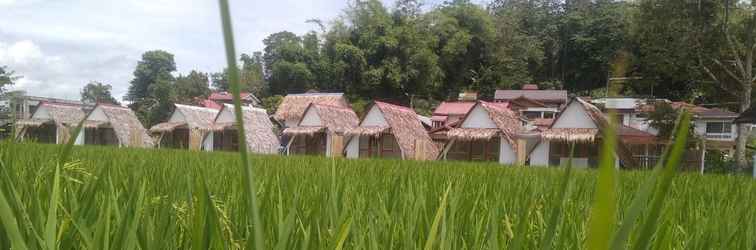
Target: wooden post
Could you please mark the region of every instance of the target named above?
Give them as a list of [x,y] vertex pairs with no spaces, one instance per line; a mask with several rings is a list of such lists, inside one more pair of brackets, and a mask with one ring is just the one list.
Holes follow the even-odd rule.
[[447,156],[448,152],[453,146],[456,141],[456,139],[453,139],[449,141],[445,147],[442,153],[443,160],[447,160]]
[[189,150],[195,151],[199,151],[201,149],[201,145],[203,136],[201,131],[200,130],[195,128],[196,129],[190,129],[189,132]]
[[415,140],[415,154],[414,159],[417,160],[422,160],[420,161],[428,160],[426,156],[427,155],[426,153],[428,149],[428,144],[423,141],[419,140]]
[[143,142],[143,139],[141,135],[141,131],[137,129],[132,129],[129,134],[130,135],[129,142],[128,144],[125,144],[126,146],[141,147]]
[[524,139],[519,138],[515,141],[517,145],[515,145],[517,152],[517,162],[516,162],[518,166],[523,166],[525,163],[527,156],[527,141]]
[[343,157],[344,142],[344,138],[343,135],[339,135],[334,133],[331,137],[331,156],[339,158],[339,157]]
[[296,138],[298,136],[294,135],[293,136],[292,135],[290,139],[289,137],[289,140],[286,146],[286,155],[290,155],[290,148],[292,144]]

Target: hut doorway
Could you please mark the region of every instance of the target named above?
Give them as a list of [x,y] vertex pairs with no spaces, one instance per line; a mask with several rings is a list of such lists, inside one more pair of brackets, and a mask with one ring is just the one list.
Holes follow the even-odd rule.
[[298,135],[293,138],[293,141],[290,147],[290,154],[317,155],[325,155],[326,151],[327,143],[327,136],[325,132],[321,132],[310,135]]
[[379,137],[367,136],[361,136],[359,139],[359,158],[401,158],[401,151],[395,137],[391,134],[383,134]]
[[[597,140],[592,143],[582,142],[576,143],[572,162],[573,166],[578,167],[598,166],[599,154],[599,148],[601,144],[601,140]],[[549,165],[554,166],[559,166],[563,164],[566,164],[570,157],[570,151],[571,143],[567,142],[563,142],[551,141],[550,146]]]
[[185,149],[189,149],[189,144],[190,132],[188,128],[177,128],[172,131],[168,131],[163,133],[160,143],[160,147],[162,148]]
[[39,126],[28,126],[25,133],[24,138],[27,139],[32,140],[38,143],[44,143],[55,144],[57,141],[57,127],[53,124],[43,124]]
[[90,145],[118,145],[118,139],[113,128],[107,127],[100,127],[96,128],[86,128],[84,132],[85,138],[85,144]]
[[500,138],[496,137],[489,140],[456,141],[452,145],[447,154],[447,159],[451,160],[466,161],[476,161],[497,162],[499,161],[500,145]]
[[227,129],[219,132],[215,132],[213,136],[213,149],[223,151],[237,151],[239,148],[238,132],[233,129]]

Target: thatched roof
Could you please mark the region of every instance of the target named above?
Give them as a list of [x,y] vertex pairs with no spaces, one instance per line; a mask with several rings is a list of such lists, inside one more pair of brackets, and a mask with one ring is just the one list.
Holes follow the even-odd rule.
[[49,123],[53,123],[57,126],[65,125],[68,126],[76,126],[86,116],[82,105],[66,104],[56,104],[44,102],[41,102],[36,112],[41,112],[41,110],[46,110],[49,115],[49,119],[45,119],[35,118],[35,114],[33,114],[31,119],[18,120],[17,125],[37,127]]
[[284,97],[284,98],[273,116],[277,120],[281,121],[292,120],[300,120],[303,116],[305,111],[310,104],[310,103],[314,103],[334,106],[348,108],[349,105],[342,93],[308,93],[304,94],[290,94]]
[[[516,145],[516,139],[517,133],[523,131],[522,122],[517,114],[511,110],[503,103],[495,103],[480,101],[475,105],[482,107],[487,113],[489,117],[494,123],[498,129],[484,129],[462,128],[451,128],[447,134],[447,137],[458,140],[466,141],[482,139],[489,139],[501,133],[506,141],[511,145]],[[463,121],[468,118],[466,116]]]
[[[551,126],[541,134],[542,139],[567,142],[578,142],[576,143],[592,142],[598,137],[602,136],[603,131],[610,125],[609,118],[604,114],[594,105],[589,103],[578,97],[574,97],[571,101],[566,104],[555,119]],[[564,112],[573,102],[578,103],[586,112],[597,128],[553,128],[554,124],[559,120]],[[618,133],[617,136],[618,137],[616,151],[620,159],[627,165],[634,166],[636,163],[627,147]]]
[[320,126],[309,126],[303,125],[301,119],[299,126],[285,129],[282,133],[291,135],[298,134],[306,134],[310,135],[320,131],[313,130],[316,127],[327,129],[327,131],[331,133],[342,134],[346,132],[346,131],[355,127],[359,124],[359,119],[354,111],[350,108],[320,104],[310,103],[304,114],[308,112],[316,112],[321,122]]
[[457,140],[465,141],[480,140],[489,140],[493,138],[499,134],[499,129],[493,128],[453,128],[447,132],[448,138],[453,138]]
[[[390,128],[389,132],[393,134],[404,156],[409,159],[415,158],[415,150],[416,142],[424,143],[429,146],[425,152],[425,159],[435,159],[442,150],[432,140],[418,118],[414,110],[409,108],[376,101],[373,106],[378,108],[382,113],[386,121]],[[374,135],[376,130],[381,130],[386,131],[385,128],[365,129],[359,127],[348,132],[348,134],[357,135]]]
[[208,131],[213,130],[214,120],[219,111],[215,109],[202,107],[191,106],[187,105],[175,104],[174,113],[178,112],[182,114],[185,120],[180,122],[166,122],[158,124],[149,129],[152,132],[166,132],[171,131],[179,127],[185,126],[190,129],[198,129],[202,131]]
[[[131,109],[119,106],[99,104],[94,109],[100,108],[104,113],[108,120],[108,122],[115,132],[120,144],[125,146],[146,147],[151,147],[155,144],[152,139],[148,134],[147,131],[140,122],[135,114]],[[131,138],[138,138],[142,141],[140,145],[135,145]],[[133,133],[139,133],[137,134],[131,134]]]
[[553,128],[545,131],[541,133],[541,137],[546,140],[553,141],[580,142],[593,142],[599,134],[599,129],[591,128]]
[[[274,126],[267,115],[267,111],[260,108],[246,107],[242,107],[244,125],[246,142],[248,148],[251,152],[261,154],[277,154],[280,146],[280,141],[273,131]],[[213,130],[224,129],[233,129],[235,124],[235,119],[234,122],[222,123],[216,123]],[[234,113],[234,106],[230,104],[224,104],[223,109],[217,114],[216,121],[222,112],[229,112]]]
[[283,134],[288,135],[302,135],[311,136],[317,133],[324,132],[326,128],[322,126],[301,126],[299,127],[293,127],[284,129]]
[[389,131],[390,127],[386,126],[360,126],[347,131],[346,135],[349,136],[360,136],[379,137],[383,133],[389,133]]

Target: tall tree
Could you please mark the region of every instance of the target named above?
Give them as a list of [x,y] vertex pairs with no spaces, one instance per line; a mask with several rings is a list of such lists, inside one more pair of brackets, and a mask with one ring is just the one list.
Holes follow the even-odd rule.
[[[738,111],[742,113],[748,109],[752,103],[753,86],[756,81],[756,73],[754,67],[754,54],[756,50],[756,0],[748,2],[742,3],[737,2],[733,3],[726,1],[724,6],[723,23],[722,30],[718,39],[724,42],[719,51],[712,53],[701,53],[701,67],[711,80],[720,85],[722,89],[735,96],[738,103]],[[739,169],[744,169],[748,167],[746,152],[747,140],[749,136],[749,129],[746,124],[737,124],[738,135],[736,143],[736,152],[735,156]],[[710,33],[705,37],[710,37]]]
[[180,103],[192,103],[198,98],[206,98],[210,94],[208,74],[193,70],[187,75],[179,75],[176,79],[175,85],[175,89],[176,101]]
[[14,75],[14,72],[8,69],[7,66],[0,66],[0,95],[2,95],[6,89],[6,87],[13,85],[14,83],[19,77]]
[[105,84],[96,81],[92,81],[83,87],[81,91],[81,101],[87,103],[107,103],[119,105],[120,103],[113,97],[111,93],[112,87],[110,84]]
[[240,59],[242,63],[241,76],[241,80],[244,91],[250,92],[256,96],[261,97],[266,96],[266,92],[268,91],[268,87],[264,79],[263,66],[263,59],[262,52],[254,52],[252,56],[245,54],[241,55]]
[[134,74],[134,78],[131,82],[128,92],[124,99],[133,102],[128,106],[134,110],[142,123],[147,126],[151,126],[164,119],[169,115],[171,106],[175,95],[173,87],[175,79],[171,73],[176,70],[176,66],[173,55],[165,51],[159,50],[145,52],[142,56],[142,59],[138,62]]

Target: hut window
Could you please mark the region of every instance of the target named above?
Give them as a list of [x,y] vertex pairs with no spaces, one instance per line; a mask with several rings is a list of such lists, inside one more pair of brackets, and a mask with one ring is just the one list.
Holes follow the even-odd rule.
[[500,139],[498,138],[489,140],[473,141],[458,141],[453,144],[452,147],[447,154],[447,159],[453,160],[476,161],[498,161],[500,144]]

